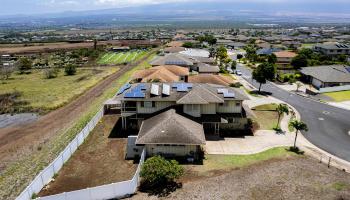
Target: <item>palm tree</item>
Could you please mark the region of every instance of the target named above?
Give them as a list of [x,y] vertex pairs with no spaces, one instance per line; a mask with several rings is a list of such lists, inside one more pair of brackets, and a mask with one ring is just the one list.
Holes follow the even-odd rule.
[[289,125],[292,127],[296,130],[296,133],[294,143],[294,150],[296,147],[296,142],[299,130],[300,131],[308,131],[307,123],[306,125],[304,122],[296,120],[292,120],[294,121],[289,122]]
[[287,114],[287,115],[289,114],[289,110],[287,105],[285,104],[281,104],[283,103],[279,104],[277,108],[276,109],[277,113],[278,111],[278,122],[276,128],[278,128],[280,123],[280,119],[283,113]]

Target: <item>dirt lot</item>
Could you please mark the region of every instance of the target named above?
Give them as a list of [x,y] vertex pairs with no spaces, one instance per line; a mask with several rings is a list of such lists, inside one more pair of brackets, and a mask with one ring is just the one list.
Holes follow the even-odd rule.
[[[52,138],[56,138],[70,140],[62,132],[69,129],[76,120],[89,110],[92,104],[103,95],[105,90],[115,87],[114,83],[128,71],[132,69],[137,65],[143,62],[149,58],[147,57],[131,65],[127,65],[105,79],[79,97],[72,101],[68,104],[44,116],[40,117],[37,121],[21,126],[0,129],[0,199],[13,199],[25,186],[35,175],[39,171],[43,168],[37,167],[43,163],[49,162],[56,155],[51,155],[49,145]],[[32,158],[33,154],[37,160],[26,160],[26,158]],[[35,163],[34,165],[30,163]]]
[[[192,178],[185,181],[182,188],[177,190],[166,197],[160,199],[240,199],[250,200],[293,199],[317,200],[321,199],[326,200],[333,200],[350,199],[350,174],[341,171],[333,168],[328,169],[327,166],[307,157],[296,157],[289,159],[276,159],[263,162],[247,167],[226,172],[222,171],[214,171],[210,178]],[[138,193],[129,199],[137,200],[140,199],[159,199],[157,196],[150,196],[144,193]]]
[[[52,52],[60,50],[69,50],[83,48],[93,48],[94,44],[93,42],[86,42],[74,43],[62,42],[60,43],[44,43],[39,45],[35,44],[32,45],[34,46],[26,46],[22,45],[22,46],[15,45],[11,47],[1,47],[0,45],[0,54],[22,54],[43,53]],[[150,42],[146,40],[114,40],[110,41],[102,41],[98,42],[98,45],[107,45],[128,46],[139,45],[144,46],[142,45],[150,46],[153,44],[157,45],[161,45],[159,41]]]
[[109,137],[119,117],[110,115],[108,116],[104,116],[102,120],[90,134],[86,141],[79,148],[61,170],[55,180],[48,185],[45,189],[40,192],[39,196],[44,196],[81,189],[122,181],[130,180],[136,171],[137,164],[133,164],[133,161],[126,161],[125,159],[126,138],[119,138],[111,139]]

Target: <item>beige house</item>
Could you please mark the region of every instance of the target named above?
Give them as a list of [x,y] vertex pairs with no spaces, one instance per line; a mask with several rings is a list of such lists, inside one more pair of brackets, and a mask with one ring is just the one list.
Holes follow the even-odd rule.
[[[246,128],[247,120],[243,105],[243,101],[249,99],[242,90],[225,86],[219,85],[196,83],[140,83],[138,84],[128,84],[122,87],[116,96],[109,102],[114,102],[114,106],[120,109],[120,113],[122,122],[122,128],[126,130],[130,130],[134,129],[138,131],[137,141],[133,140],[135,144],[130,146],[129,150],[137,149],[137,145],[146,145],[147,155],[153,155],[162,152],[171,155],[182,156],[191,152],[197,152],[198,146],[203,143],[197,142],[180,143],[188,136],[198,134],[202,130],[209,134],[218,134],[229,129],[230,134],[234,130],[242,130]],[[152,138],[162,137],[161,126],[165,130],[172,129],[178,131],[182,130],[187,132],[176,136],[180,141],[175,140],[159,141],[153,143],[140,138],[149,138],[148,135]],[[184,127],[194,127],[187,130],[183,130]],[[169,134],[176,134],[169,131]],[[167,125],[168,121],[172,123]]]
[[278,69],[287,69],[291,68],[291,62],[293,58],[297,56],[297,54],[293,52],[289,51],[281,51],[279,52],[274,52],[273,54],[277,57],[277,61],[276,64]]

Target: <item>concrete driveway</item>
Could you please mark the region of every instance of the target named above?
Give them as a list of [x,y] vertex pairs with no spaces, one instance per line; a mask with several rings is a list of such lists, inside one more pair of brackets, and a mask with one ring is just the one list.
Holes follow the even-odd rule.
[[206,153],[211,154],[227,154],[225,155],[234,154],[252,154],[261,152],[274,147],[287,146],[293,146],[293,136],[290,134],[276,134],[275,131],[265,130],[258,130],[255,134],[255,136],[247,136],[244,138],[225,138],[216,141],[212,140],[206,141],[205,149]]

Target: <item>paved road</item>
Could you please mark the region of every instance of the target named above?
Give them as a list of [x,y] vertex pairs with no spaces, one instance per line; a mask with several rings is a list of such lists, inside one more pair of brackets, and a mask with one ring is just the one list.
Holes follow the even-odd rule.
[[[299,111],[302,121],[308,124],[309,131],[302,134],[309,140],[309,141],[318,147],[336,156],[345,160],[350,161],[350,111],[342,109],[314,101],[286,91],[270,83],[262,85],[262,91],[272,92],[272,96],[286,102],[294,107]],[[251,78],[251,70],[243,65],[237,64],[237,69],[241,70],[245,79],[258,88],[258,83]]]

